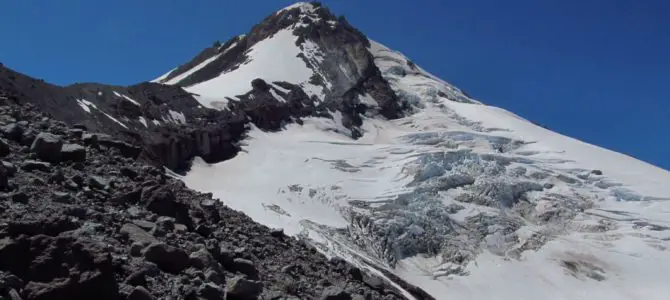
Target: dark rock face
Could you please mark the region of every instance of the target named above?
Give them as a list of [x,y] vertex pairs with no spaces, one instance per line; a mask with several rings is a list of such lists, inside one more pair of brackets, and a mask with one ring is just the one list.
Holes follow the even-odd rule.
[[[83,142],[84,137],[92,133],[66,134],[72,129],[60,122],[51,120],[41,123],[45,116],[29,104],[20,105],[9,102],[0,107],[0,126],[17,121],[25,121],[24,130],[61,136],[63,145],[75,144],[84,147],[87,155],[76,161],[62,159],[55,163],[27,160],[32,154],[21,141],[7,140],[9,151],[0,165],[0,180],[7,180],[0,195],[0,297],[12,299],[224,299],[315,299],[332,293],[325,291],[328,286],[346,286],[344,293],[348,295],[360,292],[370,299],[402,299],[397,291],[383,282],[373,290],[339,263],[337,267],[303,242],[253,222],[249,217],[227,208],[207,194],[202,194],[188,189],[178,181],[166,176],[162,170],[123,155],[117,148]],[[8,173],[7,166],[21,166]]]

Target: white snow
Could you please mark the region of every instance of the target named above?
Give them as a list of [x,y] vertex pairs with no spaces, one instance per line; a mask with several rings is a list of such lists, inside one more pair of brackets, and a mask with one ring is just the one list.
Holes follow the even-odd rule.
[[115,91],[112,92],[116,95],[114,96],[116,96],[124,99],[138,106],[140,106],[140,103],[129,97],[124,94],[121,94]]
[[102,113],[110,119],[116,123],[127,129],[128,129],[128,126],[123,123],[117,119],[110,115],[104,112],[100,111]]
[[[669,282],[666,275],[670,265],[670,230],[656,230],[644,224],[670,228],[670,172],[627,156],[549,131],[503,109],[485,105],[464,95],[460,90],[416,67],[410,67],[402,55],[373,42],[372,50],[382,73],[395,91],[415,106],[413,114],[397,120],[364,119],[362,139],[348,139],[337,112],[334,119],[307,118],[302,126],[291,124],[281,132],[269,133],[253,128],[243,144],[244,150],[231,160],[212,165],[196,158],[191,170],[182,179],[189,187],[213,194],[231,208],[242,211],[266,226],[283,228],[287,234],[307,237],[321,244],[326,255],[339,255],[362,267],[367,268],[361,257],[423,289],[438,299],[565,300],[599,299],[616,300],[667,300]],[[460,265],[440,256],[416,255],[401,259],[394,269],[390,267],[377,249],[380,239],[401,243],[397,247],[413,247],[428,239],[442,239],[440,252],[446,257],[456,250],[473,256]],[[266,45],[252,51],[256,56],[235,75],[223,74],[224,80],[193,88],[212,98],[235,93],[235,88],[225,85],[249,74],[259,77],[286,76],[275,72],[278,63],[262,57]],[[498,221],[488,225],[472,219],[479,216],[520,220],[520,227],[511,229],[517,238],[508,243],[503,232],[507,223]],[[520,192],[531,206],[525,215],[520,215],[520,203],[510,208],[504,206],[505,199],[517,197]],[[536,234],[548,240],[536,250],[523,250]],[[271,39],[277,51],[294,55],[296,50]],[[483,228],[487,237],[480,243],[472,236]],[[446,206],[460,204],[462,210],[447,213]],[[541,216],[556,213],[551,222],[541,221]],[[359,99],[364,103],[375,103],[368,94]],[[479,202],[490,198],[498,202],[488,206]],[[460,196],[479,196],[468,202]],[[360,222],[358,216],[366,216],[368,222]],[[293,79],[298,81],[306,79],[296,75]],[[245,86],[253,78],[245,77]]]
[[300,8],[301,12],[311,12],[315,8],[311,3],[305,2],[298,2],[283,8],[277,11],[276,14],[280,14],[282,12],[293,9],[298,8]]
[[146,127],[148,128],[149,127],[147,121],[144,117],[141,116],[138,118],[140,123],[141,123]]
[[152,122],[153,123],[158,126],[162,125],[161,124],[159,120],[153,119]]
[[286,29],[278,32],[272,37],[259,42],[251,48],[247,54],[249,59],[237,69],[220,75],[210,80],[187,87],[186,91],[200,95],[199,100],[204,105],[211,108],[220,106],[212,103],[216,102],[227,103],[226,97],[232,97],[243,94],[251,90],[251,80],[262,77],[266,82],[279,81],[284,81],[302,86],[309,95],[316,95],[323,99],[322,91],[320,87],[309,84],[309,79],[313,73],[306,65],[304,61],[296,56],[302,51],[295,44],[296,39],[291,30]]
[[429,73],[416,65],[410,66],[408,58],[396,51],[392,50],[377,42],[370,40],[370,51],[375,57],[375,63],[396,92],[400,97],[408,100],[411,104],[420,106],[422,102],[431,101],[436,101],[440,98],[446,98],[453,101],[472,103],[479,103],[479,102],[464,95],[459,89]]
[[186,120],[185,116],[182,112],[172,111],[174,110],[169,110],[169,114],[170,114],[169,118],[172,123],[182,124],[186,124]]
[[97,106],[89,101],[88,101],[84,99],[77,99],[76,101],[81,108],[88,113],[91,113],[90,107],[97,109]]
[[163,80],[168,77],[171,73],[177,69],[178,68],[176,68],[171,69],[171,70],[155,79],[151,80],[150,82],[158,83],[162,83]]
[[[235,42],[233,43],[223,51],[220,54],[222,55],[226,53],[235,47],[236,47],[238,42]],[[239,36],[240,38],[243,36]],[[223,46],[224,45],[220,46],[223,47]]]
[[83,99],[77,99],[76,101],[81,108],[88,113],[91,113],[91,108],[97,110],[103,114],[107,117],[120,125],[125,128],[128,129],[126,125],[110,115],[101,110],[93,103],[87,100]]
[[163,84],[173,85],[178,83],[192,74],[198,71],[217,59],[223,54],[219,53],[205,60],[199,64],[192,68],[162,83],[165,83]]
[[280,95],[273,89],[270,89],[270,92],[273,97],[281,102],[286,102],[286,99],[285,99]]

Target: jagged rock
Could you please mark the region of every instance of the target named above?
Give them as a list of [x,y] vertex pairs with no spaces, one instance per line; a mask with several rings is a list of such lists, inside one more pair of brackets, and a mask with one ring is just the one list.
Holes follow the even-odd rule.
[[179,222],[188,226],[192,223],[188,211],[188,206],[183,203],[178,202],[173,192],[167,186],[155,186],[153,187],[147,188],[142,191],[141,202],[144,203],[147,209],[159,215],[173,217]]
[[64,144],[62,147],[61,153],[62,155],[62,159],[66,161],[70,161],[81,162],[86,160],[86,150],[83,146],[76,144]]
[[61,137],[48,133],[43,132],[37,135],[31,146],[30,150],[37,155],[38,158],[44,161],[55,163],[59,162],[61,158],[61,151],[63,146],[63,142]]
[[155,299],[147,289],[141,286],[136,286],[132,291],[128,297],[127,299],[130,300],[151,300]]
[[60,299],[118,299],[118,288],[115,280],[111,257],[102,245],[93,242],[74,239],[70,237],[52,237],[41,235],[37,235],[30,238],[23,238],[7,243],[0,243],[0,268],[11,271],[27,283],[23,289],[22,294],[25,299],[55,300]]
[[141,152],[141,148],[137,147],[125,142],[112,139],[112,138],[106,135],[100,135],[98,139],[98,144],[106,147],[113,148],[119,150],[122,156],[130,158],[137,158]]
[[189,265],[189,256],[185,251],[168,245],[163,243],[158,242],[150,245],[143,250],[143,255],[147,260],[156,264],[161,269],[170,273],[179,273]]
[[242,277],[235,277],[227,282],[226,295],[229,297],[235,297],[227,299],[231,299],[250,300],[255,299],[261,294],[263,290],[263,286],[261,282],[246,279]]
[[88,182],[89,186],[96,189],[105,189],[108,185],[108,181],[104,178],[100,176],[92,175],[91,177],[90,175]]
[[39,235],[56,236],[61,233],[79,228],[79,224],[73,220],[64,216],[52,215],[50,216],[45,216],[41,219],[37,220],[26,220],[9,222],[7,228],[7,233],[11,236],[18,236],[22,234],[31,235]]
[[7,142],[2,139],[0,139],[0,157],[3,157],[9,154],[10,154],[11,150]]
[[273,229],[272,231],[271,229],[270,235],[273,237],[282,237],[284,236],[284,232],[283,229]]
[[68,193],[64,192],[60,192],[56,191],[57,192],[53,192],[53,201],[59,203],[64,203],[66,204],[74,202],[72,196]]
[[82,141],[87,145],[94,147],[97,147],[98,143],[98,136],[97,134],[85,133],[82,137]]
[[253,262],[249,260],[240,258],[235,258],[233,261],[235,270],[240,272],[250,277],[255,279],[258,275],[258,271],[255,266]]
[[25,284],[24,281],[15,275],[1,271],[0,272],[0,290],[6,289],[8,288],[12,289],[21,290]]
[[211,234],[212,230],[210,227],[204,224],[199,224],[201,225],[196,226],[195,231],[197,233],[204,237],[208,237]]
[[19,143],[23,135],[23,128],[16,123],[12,123],[1,127],[0,129],[5,137],[11,140]]
[[199,295],[205,299],[210,300],[217,300],[224,299],[225,293],[225,291],[214,283],[207,283],[198,288],[198,295]]
[[119,232],[123,235],[127,237],[128,239],[134,243],[138,243],[145,246],[154,243],[158,242],[158,240],[150,234],[143,229],[136,225],[131,223],[125,223],[121,228]]
[[343,290],[342,288],[336,287],[334,286],[330,286],[325,289],[320,299],[323,300],[351,300],[351,295]]
[[9,300],[22,300],[22,299],[17,290],[13,289],[10,289],[8,293]]
[[30,172],[36,170],[42,171],[45,172],[49,172],[51,169],[51,164],[47,162],[44,162],[32,160],[25,160],[21,165],[21,169]]
[[223,284],[225,283],[224,278],[221,274],[222,273],[213,270],[209,270],[205,272],[205,279],[216,284]]
[[141,198],[142,190],[142,188],[137,188],[137,189],[127,192],[120,192],[114,195],[111,199],[112,202],[119,204],[134,204],[140,202]]
[[122,167],[120,170],[121,175],[125,176],[133,180],[135,180],[138,176],[138,172],[134,170],[131,168],[126,167]]
[[218,267],[218,263],[214,258],[211,253],[205,249],[201,249],[195,252],[194,252],[189,256],[190,264],[194,267],[202,270],[207,269],[212,269],[216,271],[220,271],[220,268]]
[[27,204],[28,203],[30,198],[29,197],[26,193],[22,192],[15,192],[17,193],[13,193],[11,196],[12,201],[19,203]]
[[13,163],[5,161],[2,161],[1,164],[6,170],[9,177],[14,176],[17,171],[17,168]]
[[9,188],[9,171],[3,166],[5,165],[0,165],[0,190],[5,190]]

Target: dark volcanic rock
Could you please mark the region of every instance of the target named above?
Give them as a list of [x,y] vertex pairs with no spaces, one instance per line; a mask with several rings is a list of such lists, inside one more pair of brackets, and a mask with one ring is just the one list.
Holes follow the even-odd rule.
[[153,243],[143,250],[143,254],[146,259],[156,264],[158,267],[167,272],[174,273],[179,273],[188,266],[189,260],[188,254],[183,250],[173,247],[163,243]]
[[21,165],[21,169],[27,171],[40,170],[38,171],[49,172],[51,169],[51,164],[45,162],[30,160],[25,160],[27,161],[23,161]]
[[127,237],[130,241],[134,243],[138,243],[147,247],[149,244],[158,242],[159,241],[143,229],[136,225],[130,223],[126,223],[121,227],[120,232],[123,236]]
[[351,295],[344,291],[342,288],[332,286],[325,289],[320,299],[323,300],[351,300]]
[[260,282],[246,279],[241,277],[236,277],[228,281],[226,293],[229,299],[233,299],[248,300],[256,299],[261,294],[263,290],[263,286]]
[[77,240],[69,237],[52,237],[41,235],[37,235],[30,238],[23,237],[13,241],[9,240],[0,241],[0,269],[7,270],[21,278],[21,280],[27,283],[23,290],[22,295],[24,299],[118,299],[118,289],[114,274],[111,257],[104,246],[88,241]]
[[3,157],[9,154],[10,152],[11,151],[9,146],[5,140],[0,139],[0,157]]
[[64,144],[61,151],[62,159],[66,161],[70,161],[81,162],[86,160],[86,150],[83,146],[76,144]]
[[130,294],[127,299],[130,300],[151,300],[155,299],[147,289],[141,286],[136,286]]
[[35,139],[32,144],[30,148],[32,152],[36,153],[37,157],[42,160],[54,163],[59,161],[61,156],[61,151],[63,144],[62,139],[58,136],[48,133],[40,133]]
[[141,200],[149,211],[151,211],[159,215],[173,217],[179,222],[188,226],[192,223],[190,219],[189,210],[187,205],[178,201],[173,191],[166,186],[150,187],[142,191]]

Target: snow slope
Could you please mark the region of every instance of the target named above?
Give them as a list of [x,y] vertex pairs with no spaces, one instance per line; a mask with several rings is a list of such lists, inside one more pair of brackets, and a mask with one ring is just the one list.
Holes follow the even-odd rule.
[[[345,131],[336,112],[334,119],[307,118],[303,125],[289,124],[282,132],[268,133],[254,128],[236,158],[216,164],[208,164],[198,158],[183,180],[190,188],[212,193],[226,204],[271,227],[283,228],[287,234],[309,239],[328,255],[338,255],[370,271],[391,273],[441,299],[667,299],[670,281],[664,276],[670,264],[670,172],[629,157],[552,132],[500,108],[485,105],[415,65],[403,55],[373,41],[369,49],[384,78],[401,100],[411,104],[414,110],[406,117],[390,121],[371,117],[363,119],[363,137],[355,141],[339,133]],[[307,82],[314,72],[296,55],[316,50],[295,45],[295,37],[286,29],[255,45],[248,53],[249,60],[238,68],[208,81],[188,87],[206,106],[248,91],[254,78],[299,84],[318,97],[323,96]],[[370,95],[362,95],[363,101],[374,102]]]
[[[357,256],[364,256],[378,268],[384,268],[441,299],[666,299],[668,289],[665,271],[669,268],[670,206],[669,173],[631,158],[550,132],[501,109],[477,104],[465,104],[442,100],[440,109],[427,103],[425,110],[403,119],[392,121],[366,120],[366,133],[361,141],[353,141],[323,129],[339,127],[331,120],[311,119],[302,126],[293,125],[281,133],[266,133],[254,129],[242,153],[232,160],[212,165],[198,162],[183,180],[192,188],[213,193],[228,205],[269,226],[283,228],[288,234],[306,236],[323,245],[324,253],[346,257],[366,266]],[[512,235],[498,235],[498,229],[508,230],[502,222],[483,227],[490,231],[482,242],[470,239],[471,230],[446,235],[464,241],[457,247],[473,248],[471,260],[460,266],[445,258],[452,246],[446,246],[439,255],[412,255],[399,260],[393,269],[379,253],[356,242],[356,235],[374,235],[368,230],[357,231],[355,212],[378,221],[377,231],[395,226],[409,229],[393,237],[392,230],[384,234],[399,241],[406,234],[420,234],[424,231],[440,232],[435,223],[445,222],[467,227],[468,218],[481,216],[506,216],[521,223]],[[527,192],[528,201],[535,204],[525,216],[519,216],[521,209],[481,205],[457,201],[460,187],[440,189],[430,185],[429,178],[417,185],[417,176],[430,177],[435,164],[433,154],[447,155],[460,153],[465,149],[477,154],[439,167],[457,169],[462,165],[486,169],[479,176],[503,167],[487,180],[507,182],[513,187],[515,179],[508,178],[522,166],[527,174],[538,173],[548,177],[536,181],[540,184],[550,183],[554,187]],[[499,137],[502,144],[517,140],[533,142],[501,154],[490,142]],[[537,221],[544,213],[572,209],[575,215],[544,223]],[[424,220],[428,210],[437,210],[455,204],[462,204],[465,208],[453,214],[433,214],[434,220]],[[382,210],[400,197],[410,203],[388,216]],[[538,236],[548,241],[536,251],[522,249]],[[583,198],[583,203],[571,204],[569,200],[552,198],[552,194]],[[590,172],[596,167],[604,173],[601,177]],[[517,236],[511,243],[504,242],[509,236]],[[575,180],[566,183],[561,175]],[[504,199],[502,192],[493,199]],[[467,169],[455,174],[468,174]]]
[[[210,80],[186,87],[186,90],[200,96],[200,102],[207,107],[216,107],[213,102],[227,103],[228,98],[233,99],[236,95],[241,95],[251,90],[250,82],[257,78],[261,78],[268,82],[283,81],[299,85],[310,95],[316,95],[322,97],[321,88],[308,83],[313,72],[298,55],[303,52],[295,43],[297,38],[290,29],[279,30],[275,35],[256,44],[247,53],[248,59],[236,69],[222,74]],[[183,74],[191,74],[204,66],[199,65]],[[172,78],[168,83],[180,81]],[[206,60],[203,64],[210,63]]]

